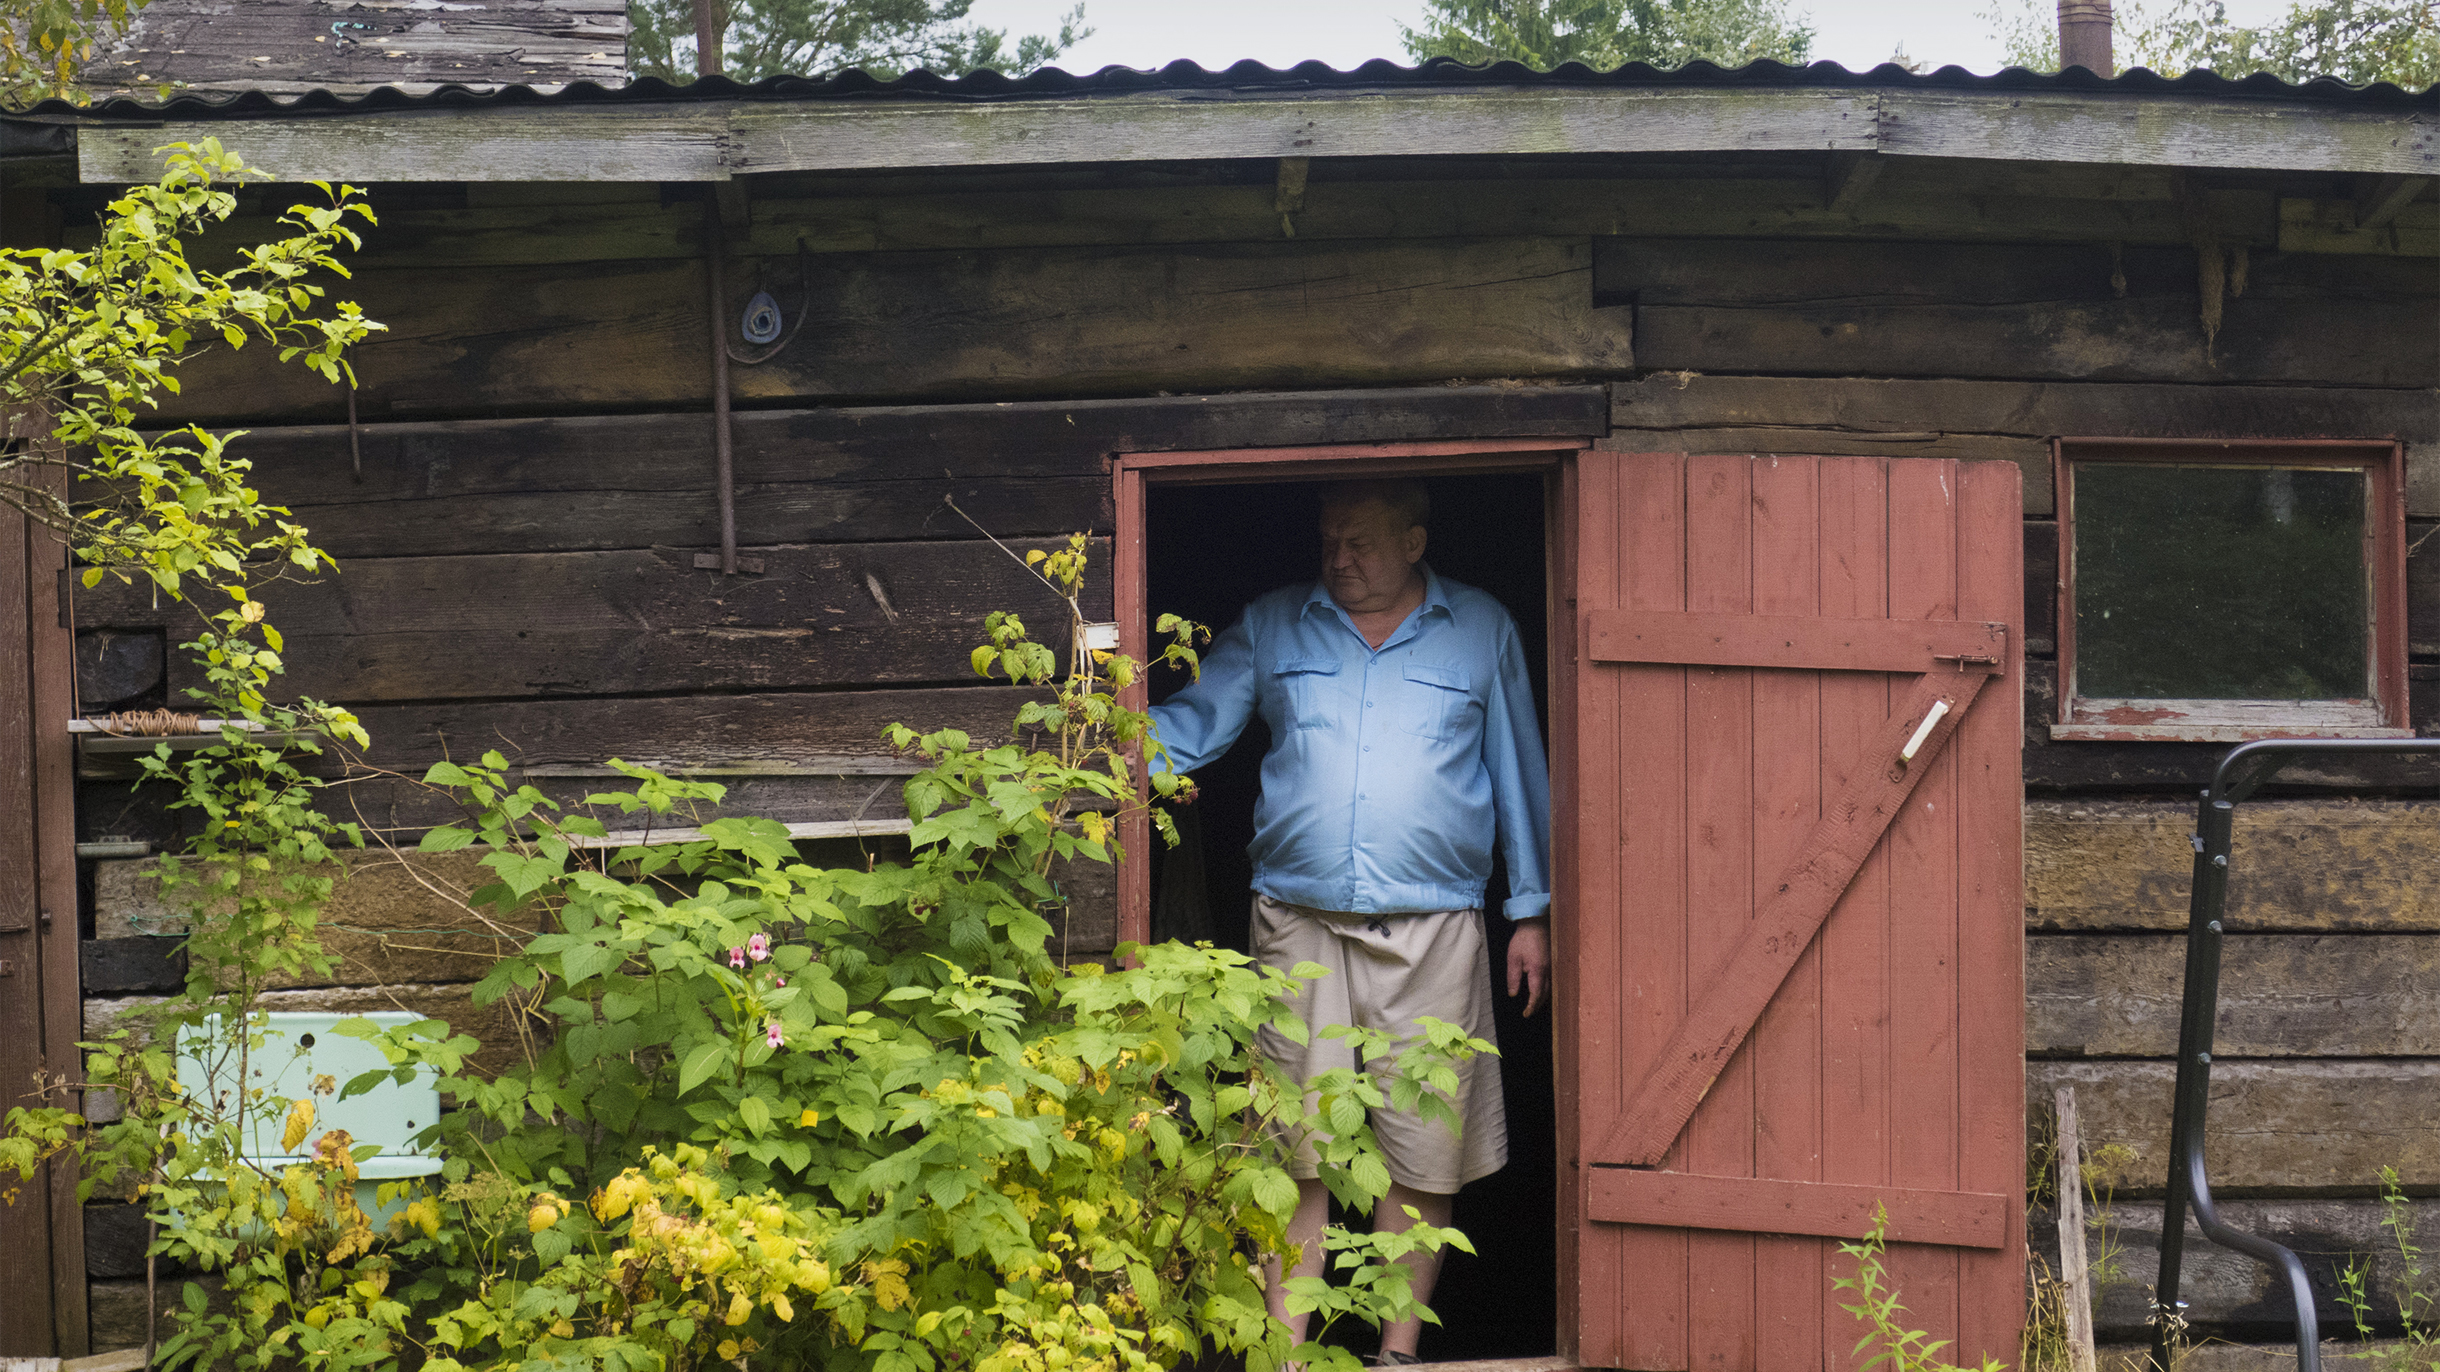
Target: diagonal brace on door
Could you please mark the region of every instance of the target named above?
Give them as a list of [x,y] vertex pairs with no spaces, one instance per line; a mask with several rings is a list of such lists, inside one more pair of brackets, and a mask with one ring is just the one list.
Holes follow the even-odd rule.
[[1971,703],[2001,663],[1960,656],[1956,670],[1934,669],[1918,676],[1899,707],[1864,747],[1845,787],[1827,807],[1728,958],[1688,1013],[1623,1108],[1616,1127],[1587,1160],[1596,1164],[1651,1166],[1659,1164],[1850,884],[1958,726]]

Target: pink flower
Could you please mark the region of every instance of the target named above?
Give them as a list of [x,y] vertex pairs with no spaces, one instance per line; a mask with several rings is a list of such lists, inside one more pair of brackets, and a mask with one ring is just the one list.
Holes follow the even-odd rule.
[[738,947],[732,947],[729,951],[729,964],[733,969],[742,970],[747,966],[745,949]]
[[784,1045],[784,1037],[780,1022],[774,1019],[767,1022],[767,1041],[770,1048],[777,1049]]
[[757,963],[763,961],[770,957],[769,941],[764,933],[756,933],[750,937],[746,946],[747,956]]
[[775,988],[783,988],[787,985],[785,977],[775,977]]

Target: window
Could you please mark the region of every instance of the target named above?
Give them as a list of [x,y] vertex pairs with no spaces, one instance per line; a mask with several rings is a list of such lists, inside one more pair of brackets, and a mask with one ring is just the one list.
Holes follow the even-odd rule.
[[2061,439],[2055,449],[2060,519],[2060,708],[2053,739],[2234,741],[2268,736],[2371,737],[2412,736],[2406,710],[2403,455],[2395,443],[2339,441],[2225,442]]

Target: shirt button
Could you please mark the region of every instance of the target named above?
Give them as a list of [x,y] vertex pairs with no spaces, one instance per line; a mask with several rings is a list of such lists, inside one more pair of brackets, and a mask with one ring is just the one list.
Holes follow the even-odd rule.
[[1361,751],[1368,753],[1373,750],[1370,745],[1365,745]]

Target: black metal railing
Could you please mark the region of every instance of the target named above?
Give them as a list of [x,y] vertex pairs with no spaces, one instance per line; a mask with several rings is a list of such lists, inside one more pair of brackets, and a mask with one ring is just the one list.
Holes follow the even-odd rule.
[[2303,1263],[2293,1251],[2270,1240],[2228,1227],[2218,1216],[2206,1171],[2204,1145],[2235,808],[2288,762],[2307,755],[2414,754],[2440,756],[2440,738],[2431,739],[2267,740],[2241,744],[2224,755],[2201,802],[2197,829],[2168,1176],[2155,1311],[2154,1372],[2167,1372],[2181,1321],[2176,1317],[2187,1212],[2190,1208],[2205,1237],[2264,1262],[2285,1276],[2296,1309],[2298,1372],[2318,1372],[2319,1323],[2315,1300]]

